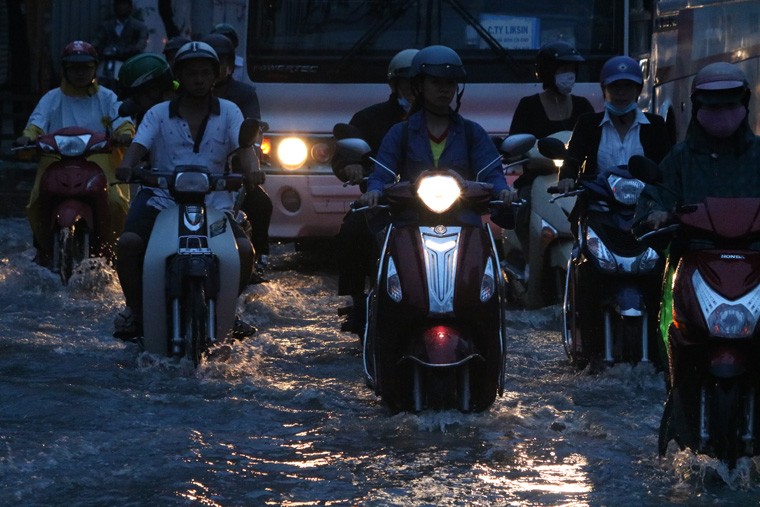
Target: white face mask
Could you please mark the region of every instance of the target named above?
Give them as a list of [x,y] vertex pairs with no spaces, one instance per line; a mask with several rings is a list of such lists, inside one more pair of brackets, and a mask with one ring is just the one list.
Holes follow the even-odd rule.
[[555,84],[559,92],[564,95],[568,95],[570,94],[575,83],[576,76],[574,72],[566,72],[564,73],[560,73],[555,75]]

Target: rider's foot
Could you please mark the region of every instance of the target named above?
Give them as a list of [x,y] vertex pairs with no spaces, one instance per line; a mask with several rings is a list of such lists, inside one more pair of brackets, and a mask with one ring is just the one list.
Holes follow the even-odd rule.
[[241,339],[249,337],[254,335],[258,331],[256,327],[245,322],[237,315],[232,330],[232,338],[237,339]]
[[130,307],[126,307],[120,312],[119,312],[114,320],[114,329],[113,336],[121,340],[134,342],[142,333],[141,324]]

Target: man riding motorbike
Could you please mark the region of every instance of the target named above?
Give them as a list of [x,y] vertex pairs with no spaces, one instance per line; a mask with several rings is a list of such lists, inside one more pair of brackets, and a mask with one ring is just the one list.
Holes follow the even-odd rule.
[[[113,91],[98,84],[95,75],[98,59],[97,50],[87,42],[78,40],[70,43],[64,47],[61,57],[62,78],[61,86],[46,93],[40,100],[32,113],[22,134],[16,141],[17,146],[25,146],[41,135],[67,127],[77,126],[109,134],[114,144],[128,144],[134,134],[134,125],[126,118],[120,118],[118,113],[119,103],[116,95]],[[47,246],[51,242],[48,216],[42,216],[42,204],[39,199],[40,182],[46,168],[57,159],[42,153],[26,210],[37,249],[36,262],[47,267],[50,261]],[[108,185],[110,226],[106,230],[101,242],[112,247],[123,226],[129,204],[129,197],[126,189]],[[118,164],[122,153],[118,148],[111,153],[92,155],[88,158],[102,168],[109,182],[115,182],[114,166]]]
[[[224,172],[229,154],[238,148],[238,137],[243,118],[239,109],[231,102],[212,96],[212,86],[219,73],[219,60],[214,50],[207,43],[191,42],[184,45],[175,56],[174,72],[180,83],[180,94],[176,99],[158,104],[145,114],[134,140],[117,170],[118,179],[128,182],[133,167],[147,155],[153,168],[169,171],[182,164],[202,165],[218,173]],[[171,196],[165,190],[142,188],[134,199],[122,235],[119,239],[117,270],[127,306],[116,318],[114,335],[125,340],[141,335],[142,287],[142,272],[145,249],[157,216],[162,209],[174,205]],[[253,267],[253,250],[249,239],[234,220],[229,220],[237,241],[241,263],[241,292],[247,282]],[[254,184],[257,180],[258,162],[252,150],[240,150],[232,160],[233,166]],[[235,197],[228,192],[220,191],[209,194],[206,202],[220,210],[232,210]]]

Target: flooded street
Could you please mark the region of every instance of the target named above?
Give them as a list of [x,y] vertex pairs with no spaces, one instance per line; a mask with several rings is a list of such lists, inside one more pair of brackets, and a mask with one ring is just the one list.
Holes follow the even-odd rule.
[[488,412],[468,415],[453,411],[390,415],[364,383],[358,338],[340,331],[335,309],[346,302],[336,295],[337,278],[325,255],[297,254],[291,245],[275,245],[267,283],[249,287],[240,300],[240,316],[260,329],[255,337],[233,343],[229,360],[208,362],[196,371],[111,338],[112,319],[123,303],[114,271],[97,260],[83,265],[66,288],[57,276],[33,264],[29,232],[24,219],[0,219],[0,393],[0,505],[266,505],[303,506],[398,505],[403,506],[758,505],[760,496],[760,459],[743,459],[731,473],[716,461],[673,449],[663,460],[656,456],[657,433],[665,394],[663,376],[648,368],[620,365],[596,376],[574,371],[567,362],[560,342],[558,308],[511,312],[507,390]]

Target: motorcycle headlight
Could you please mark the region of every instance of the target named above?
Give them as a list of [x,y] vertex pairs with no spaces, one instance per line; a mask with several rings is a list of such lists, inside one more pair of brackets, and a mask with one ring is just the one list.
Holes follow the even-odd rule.
[[643,182],[634,178],[626,178],[615,175],[609,175],[607,180],[611,190],[616,200],[625,205],[635,205],[645,186]]
[[444,175],[436,175],[423,178],[419,183],[417,190],[418,195],[427,208],[436,213],[442,213],[450,209],[460,196],[461,192],[460,186],[456,179],[452,176]]
[[70,157],[81,156],[85,151],[86,146],[92,136],[88,134],[89,135],[75,136],[55,136],[55,140],[61,154]]
[[398,274],[392,257],[389,257],[388,264],[388,268],[386,278],[387,291],[388,295],[394,302],[399,303],[401,300],[403,295]]
[[588,227],[586,235],[586,245],[589,252],[596,260],[600,269],[607,272],[615,272],[617,268],[617,263],[613,254],[612,254],[592,228]]
[[493,295],[496,287],[494,273],[493,259],[489,259],[485,269],[481,285],[480,294],[480,300],[484,303],[488,301]]
[[176,191],[184,193],[206,193],[210,191],[210,182],[207,174],[198,172],[181,172],[176,174],[175,178],[174,187]]
[[692,285],[709,332],[712,336],[726,338],[748,338],[753,334],[760,315],[760,286],[756,286],[753,290],[736,300],[728,300],[713,290],[704,280],[700,272],[696,270],[692,276]]
[[652,271],[656,266],[659,260],[659,256],[656,251],[651,248],[647,248],[641,255],[639,255],[634,264],[633,269],[634,272],[642,273]]
[[308,155],[308,151],[305,143],[302,139],[295,137],[283,138],[280,142],[277,149],[277,155],[283,167],[289,170],[295,170],[301,167],[305,162]]

